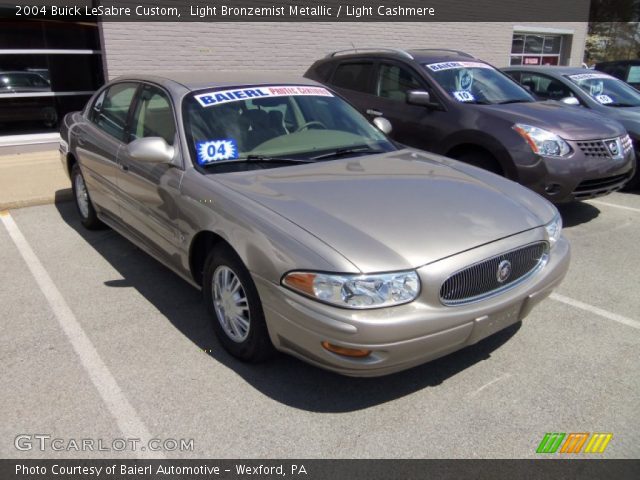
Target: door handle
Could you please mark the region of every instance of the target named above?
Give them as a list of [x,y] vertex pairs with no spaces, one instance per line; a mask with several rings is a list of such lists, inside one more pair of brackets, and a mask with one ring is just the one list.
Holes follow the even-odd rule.
[[77,142],[78,146],[82,146],[81,147],[85,145],[85,141],[83,137],[80,135],[78,135],[77,138]]
[[129,171],[129,166],[127,164],[121,163],[120,162],[120,166],[121,170],[126,171],[124,172]]
[[373,109],[367,109],[366,112],[368,115],[377,116],[382,116],[383,114],[383,113],[377,110]]

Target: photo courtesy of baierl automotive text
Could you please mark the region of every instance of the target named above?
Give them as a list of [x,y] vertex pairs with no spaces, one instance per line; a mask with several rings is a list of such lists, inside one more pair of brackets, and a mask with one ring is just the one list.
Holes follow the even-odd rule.
[[346,479],[637,479],[640,471],[640,259],[636,252],[640,229],[640,10],[635,0],[539,1],[529,5],[505,0],[449,1],[235,0],[220,1],[136,0],[0,0],[0,312],[3,331],[0,446],[0,480],[264,478]]

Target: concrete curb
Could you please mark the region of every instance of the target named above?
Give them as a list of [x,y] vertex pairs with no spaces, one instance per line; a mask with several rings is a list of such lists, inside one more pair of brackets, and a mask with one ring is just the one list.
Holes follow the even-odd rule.
[[0,202],[0,211],[42,205],[52,204],[71,201],[73,198],[72,188],[65,189],[56,191],[54,195],[34,197],[28,199],[5,202]]
[[57,150],[50,149],[43,151],[26,152],[10,155],[0,155],[0,210],[6,210],[69,201],[72,197],[70,181],[60,161],[60,156]]

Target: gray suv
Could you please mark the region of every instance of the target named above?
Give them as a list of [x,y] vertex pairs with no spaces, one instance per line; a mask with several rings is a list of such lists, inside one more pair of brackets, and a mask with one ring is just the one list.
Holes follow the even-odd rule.
[[393,125],[392,138],[401,143],[447,156],[481,167],[519,182],[556,203],[592,198],[608,194],[623,187],[634,173],[635,157],[629,136],[620,123],[597,114],[570,109],[555,101],[537,102],[527,90],[490,65],[463,52],[447,50],[356,49],[331,53],[311,66],[304,76],[329,85],[370,118],[385,116]]

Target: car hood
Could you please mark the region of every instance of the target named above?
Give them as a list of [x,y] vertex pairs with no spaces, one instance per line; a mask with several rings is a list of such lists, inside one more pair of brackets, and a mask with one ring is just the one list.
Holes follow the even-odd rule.
[[520,103],[501,105],[492,105],[480,106],[485,112],[512,123],[521,123],[531,125],[551,131],[568,140],[585,140],[607,138],[623,135],[626,131],[619,122],[612,118],[608,118],[602,115],[581,109],[571,108],[559,102],[550,101],[542,102]]
[[630,134],[637,139],[640,135],[640,107],[608,107],[607,114],[611,111],[609,115],[621,123]]
[[553,217],[556,209],[540,196],[508,180],[447,158],[406,149],[401,151],[311,164],[235,173],[215,175],[215,180],[276,212],[323,241],[349,260],[361,271],[376,272],[415,268],[466,250],[543,225]]

